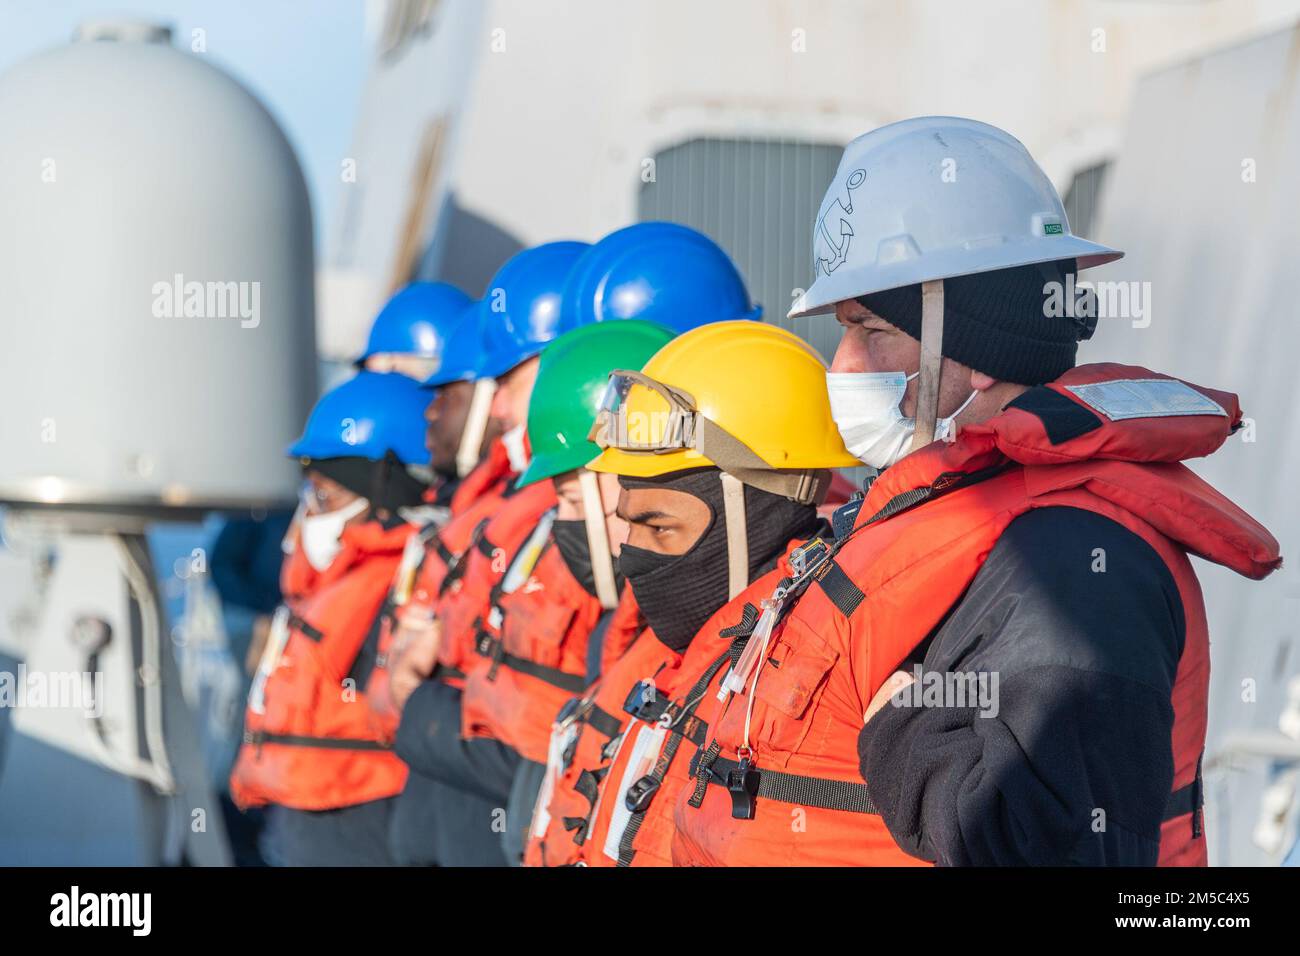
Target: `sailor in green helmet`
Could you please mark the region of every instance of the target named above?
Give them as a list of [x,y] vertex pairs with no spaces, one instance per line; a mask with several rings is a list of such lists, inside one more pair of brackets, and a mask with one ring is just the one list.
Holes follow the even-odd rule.
[[[601,661],[631,642],[644,624],[632,600],[620,601],[623,589],[612,562],[626,536],[627,526],[615,514],[620,489],[615,476],[599,476],[583,467],[601,451],[588,437],[613,369],[639,368],[675,335],[670,329],[640,320],[621,320],[582,326],[553,341],[543,352],[528,411],[527,430],[533,458],[518,485],[553,480],[559,504],[541,523],[551,528],[538,547],[526,545],[514,557],[495,594],[467,671],[461,702],[461,732],[479,754],[486,747],[500,748],[500,762],[515,765],[506,811],[505,849],[511,863],[520,862],[537,795],[544,778],[552,726],[560,710],[598,676]],[[482,780],[465,779],[465,790],[482,787]]]

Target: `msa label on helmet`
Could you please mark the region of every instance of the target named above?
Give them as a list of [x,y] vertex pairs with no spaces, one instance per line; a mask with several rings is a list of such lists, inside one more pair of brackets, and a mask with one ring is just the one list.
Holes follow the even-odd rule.
[[1141,380],[1120,380],[1065,387],[1092,408],[1114,421],[1146,417],[1164,417],[1206,415],[1217,415],[1227,417],[1227,412],[1217,403],[1181,381],[1169,379],[1145,379]]
[[1049,222],[1044,224],[1043,229],[1045,235],[1061,235],[1065,232],[1061,223],[1053,223]]

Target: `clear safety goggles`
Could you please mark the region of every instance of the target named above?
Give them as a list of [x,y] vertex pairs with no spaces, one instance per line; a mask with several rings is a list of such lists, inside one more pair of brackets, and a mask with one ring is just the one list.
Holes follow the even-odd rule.
[[[831,474],[828,470],[783,471],[768,464],[746,445],[700,412],[692,395],[657,381],[637,371],[616,370],[611,373],[588,439],[603,449],[614,449],[625,452],[666,453],[688,450],[695,452],[738,481],[804,503],[821,501]],[[640,392],[634,400],[630,397],[636,385],[650,393]]]
[[[654,452],[671,452],[695,447],[698,437],[697,429],[700,420],[694,398],[688,393],[659,382],[639,372],[630,370],[616,370],[611,373],[588,438],[603,449],[610,448],[625,451]],[[634,408],[628,403],[633,386],[640,386],[657,396],[662,402],[639,401]]]

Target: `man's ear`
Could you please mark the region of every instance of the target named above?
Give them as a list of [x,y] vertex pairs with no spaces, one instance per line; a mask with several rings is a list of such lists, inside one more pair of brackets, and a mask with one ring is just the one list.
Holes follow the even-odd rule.
[[972,369],[970,376],[971,388],[976,391],[984,392],[997,384],[998,380],[984,373]]

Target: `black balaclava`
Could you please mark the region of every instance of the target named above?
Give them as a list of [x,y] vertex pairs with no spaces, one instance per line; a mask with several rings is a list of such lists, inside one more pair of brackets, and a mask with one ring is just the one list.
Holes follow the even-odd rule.
[[373,508],[381,508],[390,512],[388,526],[394,526],[403,520],[396,513],[399,508],[412,508],[422,504],[428,484],[406,467],[391,451],[378,461],[355,457],[304,460],[304,470],[314,470],[336,482],[356,494],[367,499]]
[[[656,479],[619,477],[624,488],[660,487],[689,494],[705,502],[712,514],[708,525],[694,545],[682,555],[665,555],[624,544],[617,562],[633,591],[640,608],[658,639],[674,651],[683,652],[704,623],[730,599],[726,524],[720,471],[713,467],[675,473]],[[773,568],[791,539],[813,535],[821,524],[815,507],[744,485],[750,582]]]
[[[553,522],[551,530],[556,546],[568,569],[584,590],[595,598],[597,594],[585,519],[558,519]],[[616,593],[621,593],[624,581],[615,560],[614,565],[614,583]]]

